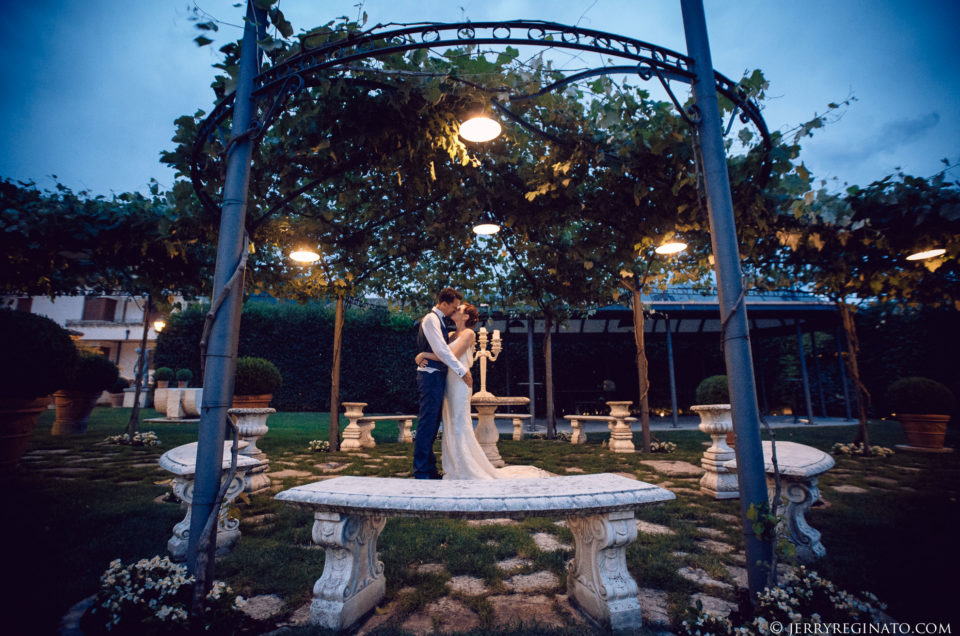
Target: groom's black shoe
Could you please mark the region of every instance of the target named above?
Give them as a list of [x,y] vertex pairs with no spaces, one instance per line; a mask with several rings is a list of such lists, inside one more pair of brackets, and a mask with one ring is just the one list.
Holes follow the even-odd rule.
[[429,476],[429,479],[436,480],[442,480],[443,478],[442,474],[438,472],[434,473]]

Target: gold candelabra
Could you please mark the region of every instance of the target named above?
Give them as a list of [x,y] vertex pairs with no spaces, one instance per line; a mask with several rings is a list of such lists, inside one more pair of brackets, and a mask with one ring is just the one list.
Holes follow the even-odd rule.
[[474,395],[492,397],[491,393],[487,392],[486,387],[486,383],[487,361],[494,362],[502,350],[502,343],[499,330],[494,330],[490,342],[491,347],[489,351],[487,350],[488,338],[488,333],[485,327],[480,327],[478,334],[477,349],[474,355],[474,363],[479,359],[480,369],[480,376],[481,380],[480,391]]

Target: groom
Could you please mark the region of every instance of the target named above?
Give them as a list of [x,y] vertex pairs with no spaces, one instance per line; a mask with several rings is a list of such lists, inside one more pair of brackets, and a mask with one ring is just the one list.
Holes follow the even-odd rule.
[[418,352],[432,352],[440,358],[443,362],[428,360],[426,366],[417,368],[417,380],[419,395],[419,412],[417,433],[414,445],[414,478],[419,479],[440,479],[433,448],[440,421],[448,367],[452,368],[467,385],[472,387],[472,376],[469,370],[456,359],[449,346],[448,330],[444,326],[445,321],[460,305],[462,297],[454,288],[446,287],[438,293],[436,306],[421,320],[418,336]]

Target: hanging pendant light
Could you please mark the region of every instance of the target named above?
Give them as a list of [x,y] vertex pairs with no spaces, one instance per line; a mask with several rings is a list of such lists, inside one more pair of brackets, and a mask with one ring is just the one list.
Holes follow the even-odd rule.
[[490,212],[483,212],[477,220],[473,227],[473,232],[478,235],[489,236],[497,233],[500,231],[500,227]]
[[905,260],[915,261],[924,260],[944,255],[946,250],[942,248],[934,248],[936,249],[931,249],[914,253],[907,256]]
[[483,113],[483,115],[473,117],[461,123],[459,131],[459,135],[465,140],[473,142],[481,142],[490,141],[500,135],[502,129],[500,123]]
[[320,255],[316,252],[308,248],[302,248],[290,253],[289,257],[296,262],[303,264],[310,264],[320,260]]
[[687,248],[687,244],[679,241],[671,241],[663,244],[654,249],[655,253],[662,255],[670,255],[679,253]]

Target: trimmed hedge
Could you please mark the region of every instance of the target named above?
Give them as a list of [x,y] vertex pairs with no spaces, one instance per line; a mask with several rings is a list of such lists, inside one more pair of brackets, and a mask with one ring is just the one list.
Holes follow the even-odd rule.
[[48,318],[26,312],[0,308],[0,398],[31,399],[43,396],[61,388],[71,376],[78,357],[76,348],[67,331]]
[[887,388],[887,399],[892,411],[895,416],[901,414],[924,414],[951,415],[957,405],[953,394],[947,386],[934,380],[922,377],[907,377],[898,379]]
[[[244,304],[237,355],[267,358],[275,364],[284,381],[274,396],[270,406],[282,411],[323,411],[329,408],[334,309],[332,305],[256,302]],[[414,363],[417,328],[412,317],[377,309],[356,309],[348,306],[345,313],[341,363],[341,401],[363,401],[368,403],[366,412],[394,412],[415,413],[418,405]],[[156,365],[192,370],[198,379],[200,370],[199,347],[206,307],[200,306],[173,315],[158,339],[155,357]]]
[[727,375],[714,375],[704,379],[698,386],[696,390],[696,403],[700,405],[725,404],[730,402]]

